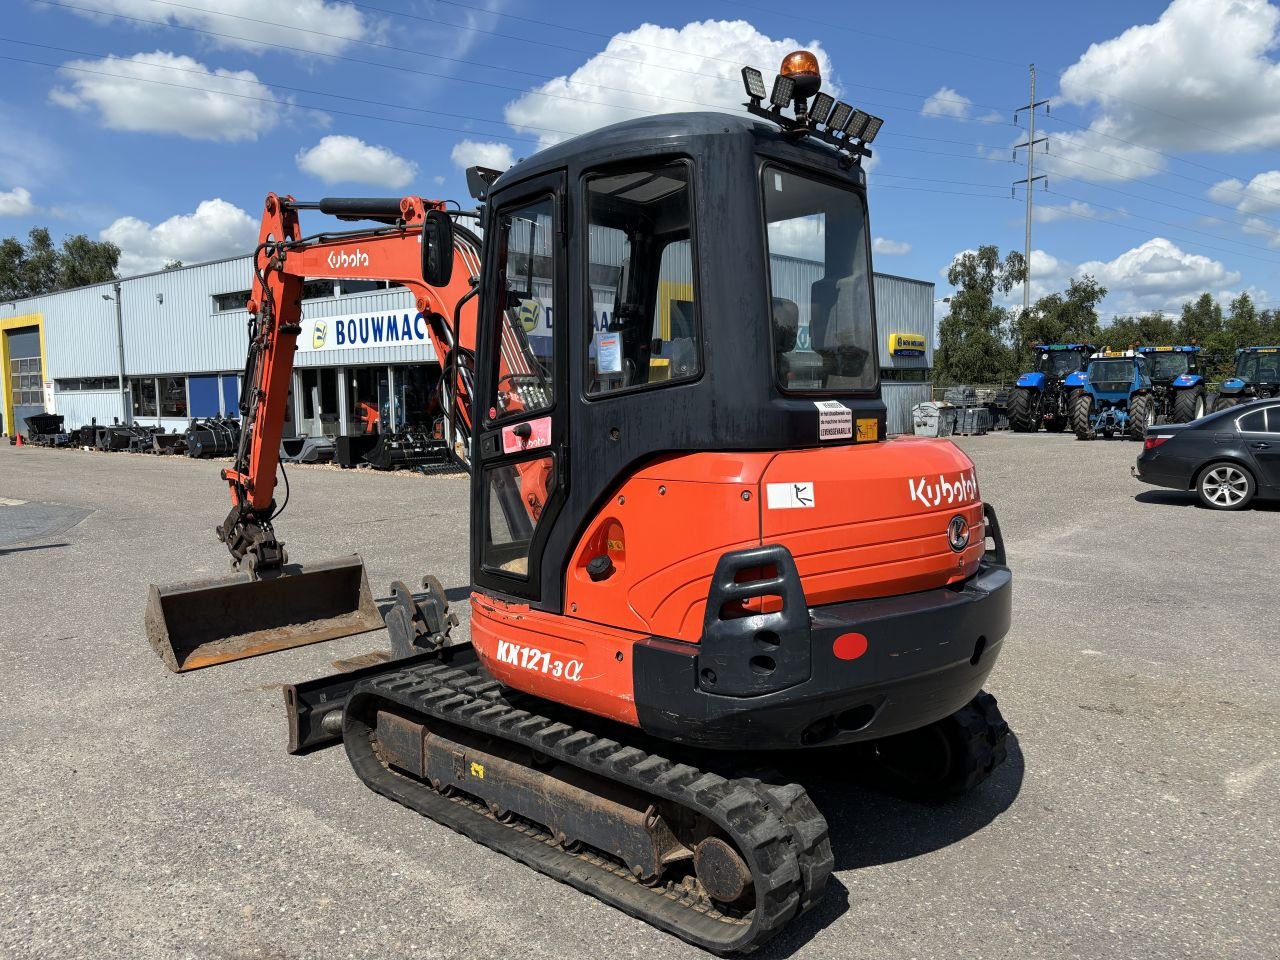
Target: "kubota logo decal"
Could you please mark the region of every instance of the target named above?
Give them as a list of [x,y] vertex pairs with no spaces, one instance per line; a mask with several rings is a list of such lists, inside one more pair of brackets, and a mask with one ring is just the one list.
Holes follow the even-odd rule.
[[976,499],[978,492],[977,482],[971,469],[950,480],[944,475],[939,474],[935,481],[922,476],[917,480],[908,478],[908,485],[911,499],[927,506],[938,506],[943,503],[950,505]]
[[336,269],[351,267],[368,267],[370,261],[367,253],[357,248],[350,252],[344,251],[331,251],[326,260],[331,269]]

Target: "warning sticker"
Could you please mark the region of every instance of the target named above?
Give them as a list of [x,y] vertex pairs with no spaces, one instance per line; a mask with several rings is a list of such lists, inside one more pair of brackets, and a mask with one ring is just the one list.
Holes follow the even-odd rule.
[[819,416],[819,440],[848,439],[853,437],[854,424],[853,419],[853,412],[838,401],[833,400],[813,401]]
[[859,418],[857,421],[857,439],[859,442],[878,441],[878,420],[874,418]]
[[768,509],[783,509],[810,508],[814,507],[814,489],[813,481],[807,482],[769,483],[766,486],[766,500]]

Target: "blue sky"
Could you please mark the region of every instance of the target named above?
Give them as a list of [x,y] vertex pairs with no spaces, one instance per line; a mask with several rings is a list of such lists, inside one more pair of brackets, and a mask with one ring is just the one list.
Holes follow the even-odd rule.
[[1026,171],[1010,154],[1026,130],[1013,125],[1013,109],[1028,100],[1028,63],[1038,65],[1038,97],[1052,100],[1051,114],[1037,121],[1050,144],[1036,171],[1049,173],[1048,191],[1036,193],[1034,294],[1064,287],[1069,277],[1091,272],[1111,290],[1102,313],[1172,308],[1206,290],[1225,300],[1245,289],[1268,307],[1280,305],[1280,7],[1265,0],[1137,0],[1060,4],[813,1],[805,6],[722,0],[621,4],[567,0],[278,0],[7,0],[0,35],[0,236],[24,235],[32,225],[111,239],[122,247],[125,272],[153,269],[171,257],[190,262],[241,252],[254,240],[261,199],[269,189],[298,196],[419,194],[468,202],[461,168],[475,161],[497,166],[576,132],[648,112],[736,107],[742,98],[737,68],[748,61],[772,74],[781,53],[800,45],[820,52],[829,89],[886,120],[869,178],[878,270],[939,282],[954,254],[986,243],[1022,249],[1024,200],[1010,188]]

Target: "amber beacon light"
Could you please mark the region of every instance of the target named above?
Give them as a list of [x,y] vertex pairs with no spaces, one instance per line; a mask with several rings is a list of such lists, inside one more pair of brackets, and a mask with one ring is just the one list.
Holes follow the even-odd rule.
[[743,66],[741,74],[748,101],[745,105],[749,113],[774,123],[791,137],[819,139],[833,146],[844,155],[841,161],[842,165],[853,165],[872,155],[869,146],[882,127],[882,120],[833,97],[820,89],[822,81],[817,55],[807,50],[797,50],[785,56],[771,90],[767,90],[764,75],[755,67]]

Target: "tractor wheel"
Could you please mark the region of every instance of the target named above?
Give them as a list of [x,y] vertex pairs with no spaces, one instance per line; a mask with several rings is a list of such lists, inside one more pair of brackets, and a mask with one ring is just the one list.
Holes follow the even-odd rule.
[[1011,429],[1016,432],[1035,432],[1039,425],[1036,413],[1036,399],[1034,391],[1029,388],[1017,388],[1011,392],[1008,402],[1008,418]]
[[1086,391],[1079,391],[1071,397],[1069,405],[1069,417],[1071,428],[1079,440],[1092,440],[1094,436],[1090,423],[1092,410],[1092,398]]
[[1147,428],[1155,424],[1155,413],[1153,403],[1153,398],[1149,395],[1143,394],[1132,398],[1129,404],[1125,432],[1129,439],[1143,441]]
[[1203,417],[1206,413],[1205,392],[1202,385],[1191,389],[1185,389],[1175,392],[1170,416],[1168,422],[1176,423],[1189,422]]
[[1256,491],[1256,483],[1251,473],[1244,467],[1237,463],[1226,461],[1210,463],[1198,476],[1195,489],[1202,503],[1209,508],[1228,511],[1242,509],[1252,500]]
[[1239,404],[1242,399],[1238,396],[1227,396],[1219,394],[1215,399],[1213,406],[1213,412],[1218,412]]
[[939,803],[967,792],[982,783],[1006,759],[1009,728],[1001,714],[995,696],[981,691],[965,707],[948,717],[919,729],[865,743],[866,774],[870,786],[919,802]]

